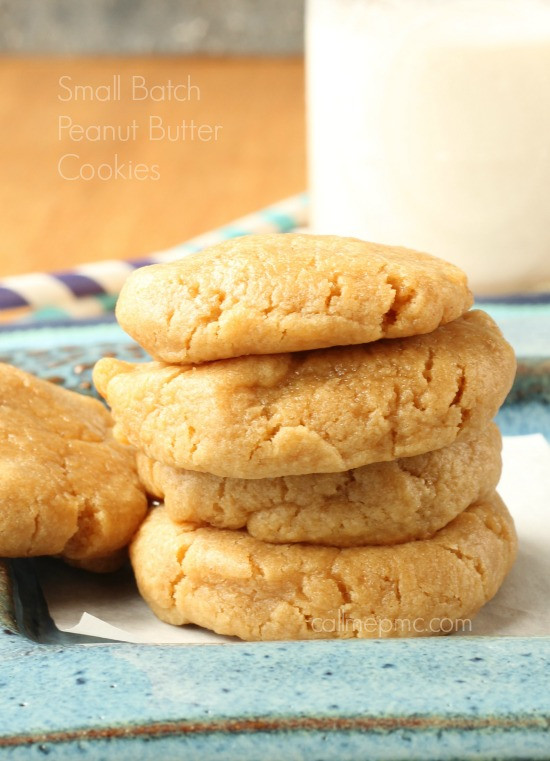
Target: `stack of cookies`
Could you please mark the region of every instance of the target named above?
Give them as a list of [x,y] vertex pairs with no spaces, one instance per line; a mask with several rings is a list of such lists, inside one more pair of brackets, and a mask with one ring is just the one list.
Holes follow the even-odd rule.
[[160,619],[176,624],[192,623],[245,639],[417,636],[449,632],[464,623],[496,592],[515,559],[516,539],[512,519],[495,491],[500,474],[500,435],[492,420],[511,386],[515,370],[514,353],[488,314],[468,310],[472,299],[463,273],[452,265],[425,254],[333,236],[267,235],[238,238],[176,262],[139,269],[126,283],[116,308],[119,322],[156,360],[137,366],[106,357],[95,366],[94,382],[113,410],[116,438],[138,448],[138,472],[149,493],[165,502],[152,510],[132,542],[131,557],[141,593]]

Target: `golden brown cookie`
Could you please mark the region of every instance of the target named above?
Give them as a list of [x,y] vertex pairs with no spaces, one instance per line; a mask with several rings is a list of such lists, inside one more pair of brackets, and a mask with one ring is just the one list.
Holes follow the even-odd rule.
[[469,619],[495,594],[515,559],[517,542],[512,518],[499,496],[495,493],[465,510],[430,539],[389,546],[347,548],[343,549],[306,545],[274,545],[252,538],[244,531],[230,531],[172,523],[164,507],[154,509],[139,530],[129,551],[140,592],[159,618],[175,625],[193,623],[226,635],[235,635],[245,640],[399,637],[447,633]]
[[235,238],[171,263],[154,265],[136,270],[124,285],[117,304],[117,317],[120,325],[154,357],[165,362],[186,364],[247,355],[299,351],[341,345],[366,343],[386,337],[400,337],[426,333],[462,315],[473,303],[464,272],[448,262],[408,249],[369,243],[352,238],[298,234],[267,234]]
[[94,369],[95,385],[111,406],[116,421],[115,434],[123,443],[131,443],[153,459],[175,467],[235,478],[263,478],[324,472],[339,472],[372,463],[417,455],[451,444],[463,429],[486,426],[498,410],[512,384],[515,370],[515,355],[491,318],[481,311],[473,311],[427,335],[303,353],[244,357],[188,367],[168,366],[156,363],[136,365],[109,358],[101,359]]
[[112,417],[99,401],[61,388],[8,365],[0,364],[0,502],[0,557],[22,557],[44,555],[60,555],[84,567],[105,570],[118,558],[124,558],[119,551],[127,544],[146,513],[147,501],[137,476],[134,451],[112,439]]
[[300,542],[344,547],[371,544],[391,544],[430,537],[471,504],[495,489],[501,473],[501,437],[497,426],[491,423],[486,429],[473,432],[442,449],[414,457],[367,465],[354,470],[331,474],[318,474],[254,480],[223,478],[209,474],[175,469],[151,460],[139,452],[137,458],[139,476],[150,494],[164,500],[168,514],[173,521],[208,524],[217,528],[238,529],[245,527],[250,535],[267,542],[282,543]]

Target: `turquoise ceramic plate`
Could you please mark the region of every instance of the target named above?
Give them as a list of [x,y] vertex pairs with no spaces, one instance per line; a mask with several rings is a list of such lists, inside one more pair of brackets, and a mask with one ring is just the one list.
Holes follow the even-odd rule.
[[[403,640],[150,646],[95,641],[57,631],[50,618],[31,561],[0,561],[0,758],[29,760],[34,758],[130,760],[165,759],[237,760],[324,759],[336,761],[386,759],[550,759],[550,637],[467,637]],[[145,356],[111,321],[2,331],[0,335],[0,358],[84,393],[92,393],[90,374],[94,360],[107,353],[138,361]],[[520,355],[519,377],[498,421],[506,434],[541,431],[550,437],[550,310],[546,304],[496,305],[490,307]]]

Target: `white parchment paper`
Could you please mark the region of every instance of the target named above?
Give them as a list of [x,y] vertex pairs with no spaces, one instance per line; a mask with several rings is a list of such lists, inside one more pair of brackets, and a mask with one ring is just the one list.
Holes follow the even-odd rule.
[[[550,634],[550,446],[542,435],[504,438],[503,454],[504,466],[499,491],[514,517],[519,537],[519,554],[515,565],[496,597],[482,609],[473,621],[471,631],[461,631],[459,636],[504,634],[529,636]],[[40,579],[52,617],[60,630],[129,642],[208,644],[219,642],[237,642],[234,638],[223,637],[194,626],[175,627],[159,621],[139,596],[130,569],[106,576],[84,573],[52,560],[42,560],[39,564]]]

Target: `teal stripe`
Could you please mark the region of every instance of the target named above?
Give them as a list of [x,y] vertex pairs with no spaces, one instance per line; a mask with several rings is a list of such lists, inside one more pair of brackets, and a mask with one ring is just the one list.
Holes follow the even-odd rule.
[[106,294],[98,297],[97,299],[102,305],[104,311],[109,312],[114,311],[118,297],[118,294]]
[[74,325],[69,327],[63,325],[59,327],[45,326],[41,328],[39,323],[34,329],[8,331],[4,333],[0,332],[0,352],[12,349],[24,349],[28,348],[45,350],[60,346],[76,345],[81,346],[91,346],[119,341],[132,342],[128,335],[114,322],[80,326],[77,320]]
[[221,239],[229,239],[251,234],[251,230],[232,226],[228,226],[223,228],[219,231]]
[[550,304],[513,304],[486,302],[480,301],[475,302],[475,308],[483,309],[492,315],[494,319],[505,318],[512,316],[517,319],[527,317],[546,319],[550,317]]
[[262,213],[263,219],[272,224],[281,232],[288,232],[292,230],[296,227],[296,220],[294,216],[273,210],[267,210]]
[[[33,322],[54,321],[59,320],[76,319],[72,311],[59,306],[47,306],[29,313],[16,322],[23,324],[27,324]],[[119,295],[107,294],[93,296],[88,298],[100,305],[101,309],[104,313],[113,313]],[[96,316],[96,310],[90,309],[88,316]],[[79,319],[85,319],[87,314],[82,314]]]
[[491,315],[498,324],[507,340],[511,343],[517,355],[524,358],[533,357],[548,357],[550,353],[550,305],[515,305],[484,303],[480,301],[475,304],[476,308],[482,309]]

